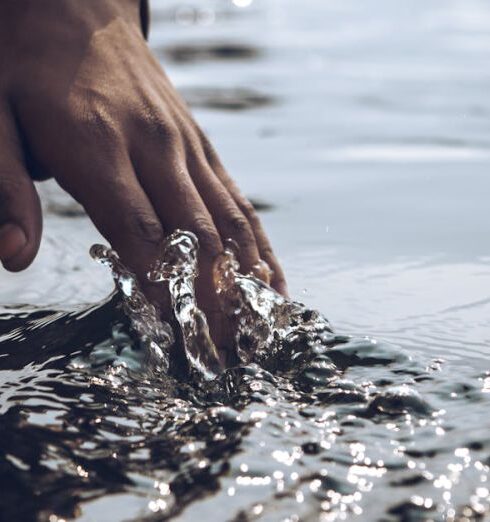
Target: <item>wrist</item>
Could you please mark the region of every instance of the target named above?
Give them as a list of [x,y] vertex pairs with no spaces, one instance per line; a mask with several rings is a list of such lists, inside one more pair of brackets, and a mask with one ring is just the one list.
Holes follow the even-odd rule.
[[44,44],[49,45],[50,33],[56,39],[58,34],[72,34],[74,38],[86,36],[102,28],[117,18],[122,19],[128,23],[133,25],[143,32],[147,31],[148,15],[148,7],[145,0],[0,0],[0,43],[8,42],[12,44],[16,41],[33,42],[37,39],[44,38]]
[[0,0],[0,68],[3,72],[0,76],[0,86],[9,84],[10,78],[27,78],[32,71],[40,67],[47,67],[54,71],[61,68],[72,68],[89,46],[96,35],[114,32],[111,27],[124,27],[137,36],[142,34],[142,23],[146,14],[140,0]]

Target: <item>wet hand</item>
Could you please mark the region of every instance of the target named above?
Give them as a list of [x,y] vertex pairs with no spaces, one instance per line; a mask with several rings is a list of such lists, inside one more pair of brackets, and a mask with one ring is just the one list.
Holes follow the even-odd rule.
[[284,277],[255,211],[226,172],[216,153],[193,119],[143,38],[140,27],[139,2],[134,0],[16,0],[0,3],[0,196],[0,259],[7,269],[17,271],[26,268],[34,258],[39,246],[42,228],[41,208],[33,181],[52,177],[84,207],[98,229],[142,280],[158,254],[163,238],[177,228],[193,231],[200,241],[201,256],[198,299],[209,316],[218,310],[212,280],[212,261],[223,249],[223,238],[232,238],[239,244],[241,269],[246,274],[263,258],[273,270],[272,285],[281,292],[286,292]]

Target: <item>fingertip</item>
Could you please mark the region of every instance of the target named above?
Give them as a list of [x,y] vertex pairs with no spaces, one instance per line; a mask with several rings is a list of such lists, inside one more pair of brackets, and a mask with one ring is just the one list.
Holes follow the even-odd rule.
[[267,255],[266,258],[268,263],[272,270],[271,287],[279,293],[284,297],[288,299],[290,297],[287,284],[285,275],[281,266],[275,256]]
[[5,258],[0,259],[4,268],[11,272],[19,272],[28,268],[32,263],[36,257],[39,247],[40,238],[34,238],[32,239],[28,238],[24,246],[19,249],[16,254],[7,259]]
[[28,249],[26,248],[17,255],[9,259],[2,262],[3,267],[10,272],[19,272],[24,270],[30,266],[34,259],[35,255],[28,252],[23,251]]
[[3,264],[4,268],[12,272],[18,272],[28,267],[34,258],[34,256],[29,250],[29,242],[26,234],[23,229],[19,225],[12,223],[6,223],[0,227],[0,260]]
[[36,256],[38,251],[41,238],[42,224],[42,219],[39,205],[29,205],[25,199],[19,199],[11,212],[14,216],[15,221],[8,222],[0,226],[0,261],[6,270],[13,272],[18,272],[24,270],[32,263]]
[[288,299],[290,297],[286,281],[284,280],[279,280],[273,284],[273,288],[284,297]]
[[27,243],[27,238],[22,228],[15,224],[11,223],[6,223],[0,227],[0,260],[4,263],[17,256],[23,249]]

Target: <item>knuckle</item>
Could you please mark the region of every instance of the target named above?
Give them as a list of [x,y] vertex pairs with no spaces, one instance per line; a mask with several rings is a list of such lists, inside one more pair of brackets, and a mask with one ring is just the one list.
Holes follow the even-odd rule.
[[194,219],[192,226],[192,230],[198,238],[201,248],[209,252],[218,253],[220,250],[220,238],[212,222],[204,216],[199,216]]
[[9,173],[8,175],[4,175],[2,171],[0,171],[0,192],[3,194],[7,194],[9,193],[14,194],[23,190],[26,185],[26,181],[20,176],[13,176]]
[[246,218],[242,215],[235,215],[230,218],[229,222],[229,226],[233,233],[237,236],[241,238],[242,242],[251,242],[253,236],[251,228]]
[[150,137],[163,144],[167,144],[171,146],[175,146],[179,142],[180,134],[177,124],[173,121],[171,117],[153,109],[145,109],[141,117],[143,121],[143,125],[145,132],[149,134]]
[[275,263],[275,255],[273,250],[271,246],[269,245],[265,245],[261,250],[261,257],[265,260],[270,264]]
[[97,112],[92,115],[89,126],[95,134],[106,142],[118,141],[120,134],[117,124],[107,113],[101,112]]
[[163,242],[164,236],[163,228],[160,223],[156,218],[149,215],[145,212],[140,211],[133,214],[130,227],[133,235],[134,236],[143,240],[153,245],[159,245]]
[[3,175],[0,171],[0,205],[5,206],[9,204],[17,199],[18,195],[24,193],[27,188],[28,181],[21,176]]
[[98,138],[112,138],[120,135],[119,127],[115,118],[111,115],[109,102],[105,100],[89,101],[82,104],[74,104],[69,112],[72,119],[78,126],[81,129],[94,135]]
[[259,219],[256,211],[254,207],[251,202],[245,199],[241,199],[239,202],[239,206],[242,211],[249,220],[250,221],[255,223],[259,221]]

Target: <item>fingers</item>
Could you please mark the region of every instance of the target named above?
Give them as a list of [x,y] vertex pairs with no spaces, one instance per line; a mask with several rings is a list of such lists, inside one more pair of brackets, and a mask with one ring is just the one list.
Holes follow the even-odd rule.
[[142,283],[147,282],[146,274],[158,256],[164,236],[163,228],[147,196],[138,182],[125,147],[121,145],[112,147],[113,153],[102,156],[95,147],[82,151],[76,155],[77,159],[68,177],[57,176],[59,183],[81,203],[100,232],[118,253],[125,264],[134,270]]
[[242,273],[249,273],[260,260],[259,251],[252,226],[229,192],[207,163],[206,157],[194,155],[189,162],[189,169],[195,185],[210,213],[222,238],[231,238],[236,241],[239,246],[239,257],[240,265]]
[[245,217],[252,228],[261,259],[267,262],[273,273],[271,281],[271,286],[283,295],[287,297],[288,293],[287,285],[284,273],[281,266],[274,253],[267,235],[255,210],[250,202],[243,196],[235,183],[225,170],[216,154],[204,137],[206,152],[206,156],[210,166],[222,183],[226,188],[233,198],[237,206]]
[[42,231],[42,217],[40,201],[34,186],[23,166],[10,163],[4,164],[0,159],[0,200],[0,259],[4,267],[8,270],[16,272],[27,268],[35,258],[39,248]]
[[198,238],[201,249],[206,257],[212,260],[223,251],[222,241],[209,211],[189,174],[185,161],[185,156],[180,145],[172,140],[166,140],[167,144],[150,151],[136,151],[134,159],[139,180],[149,197],[158,216],[167,230],[172,231],[178,228],[192,231]]
[[200,134],[191,128],[185,128],[182,132],[165,124],[165,118],[153,118],[153,127],[160,127],[149,134],[152,138],[136,145],[133,155],[137,173],[141,183],[151,200],[157,214],[167,229],[183,228],[193,231],[197,236],[208,260],[208,265],[223,249],[222,240],[230,237],[238,243],[241,269],[242,273],[249,273],[256,267],[262,257],[274,271],[272,285],[283,294],[287,293],[283,272],[273,253],[266,235],[252,206],[240,193],[219,162],[214,154],[208,156],[203,148],[207,144]]
[[197,299],[207,316],[212,337],[216,344],[220,345],[225,342],[222,337],[222,329],[220,323],[223,319],[219,311],[220,310],[213,284],[213,264],[215,259],[223,250],[223,245],[218,231],[207,207],[192,180],[185,164],[185,156],[180,144],[176,143],[171,139],[163,139],[164,145],[154,143],[152,148],[148,151],[148,144],[144,147],[137,147],[133,155],[133,159],[140,183],[148,195],[158,217],[167,231],[171,232],[177,228],[192,231],[198,238],[200,247],[199,266],[199,276],[196,282],[196,291]]
[[19,271],[27,268],[36,256],[40,243],[42,231],[42,215],[40,201],[33,183],[22,161],[22,152],[18,143],[14,138],[17,134],[15,126],[9,115],[0,111],[0,260],[6,269],[12,271]]
[[252,225],[259,248],[261,258],[266,261],[272,271],[271,286],[280,293],[286,297],[288,296],[287,284],[283,270],[276,257],[266,233],[255,210],[250,202],[240,194],[235,195],[238,206],[242,211]]

